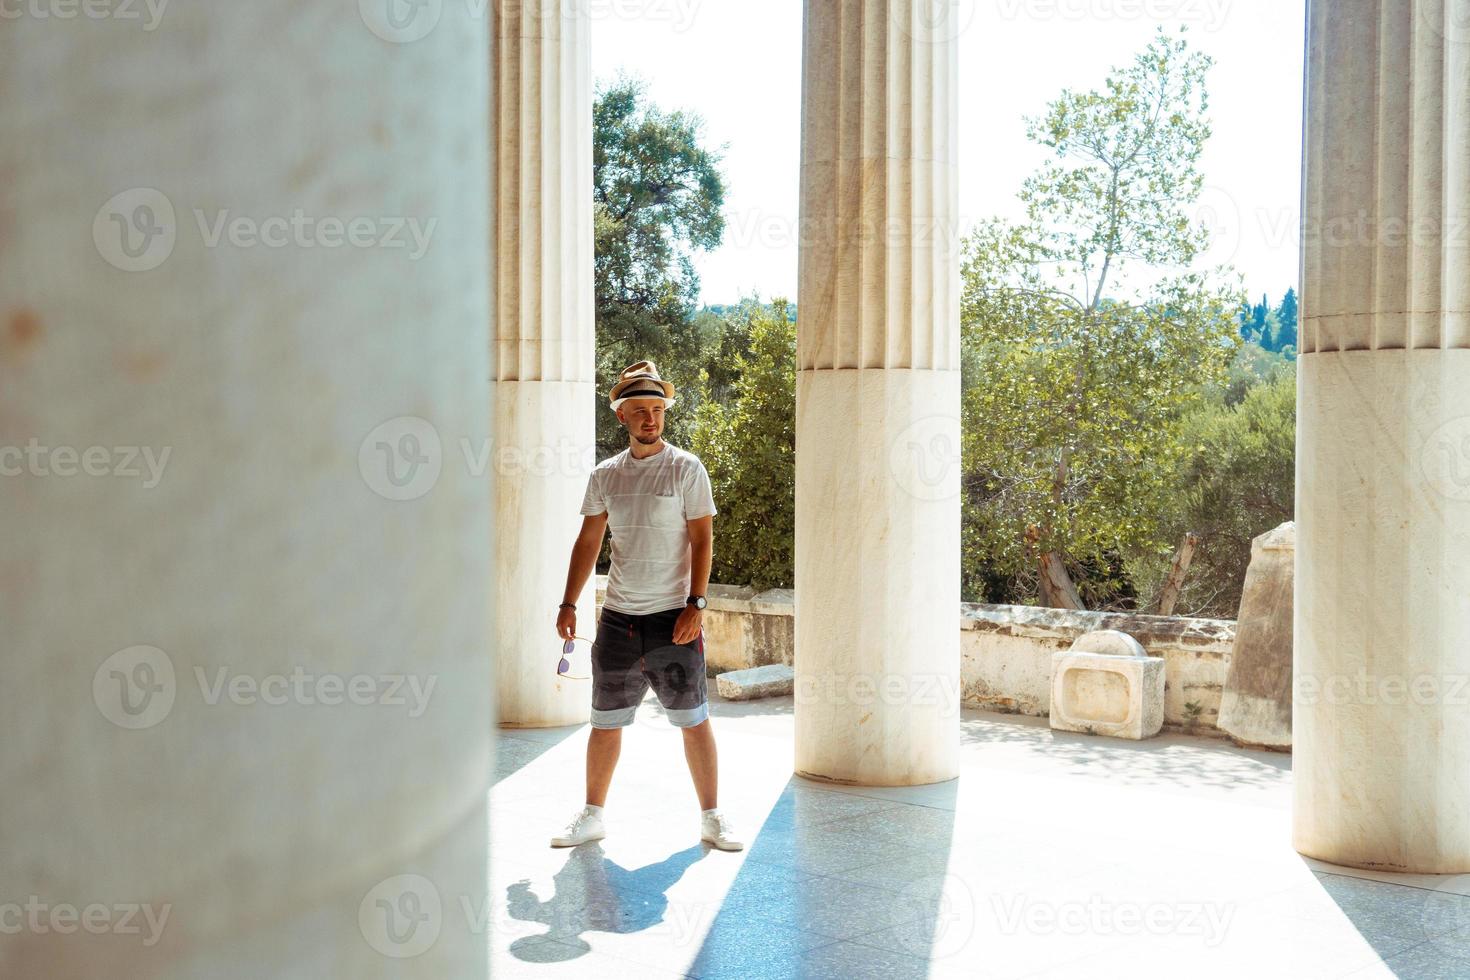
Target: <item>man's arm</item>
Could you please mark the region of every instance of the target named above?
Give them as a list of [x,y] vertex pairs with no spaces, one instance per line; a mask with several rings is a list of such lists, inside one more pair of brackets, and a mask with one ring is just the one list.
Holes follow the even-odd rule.
[[[706,595],[712,564],[713,514],[687,521],[691,552],[691,564],[690,595]],[[689,604],[676,622],[673,637],[675,643],[690,643],[698,636],[702,623],[702,611]]]
[[698,595],[702,596],[707,594],[712,561],[712,527],[713,515],[687,521],[691,550],[691,595]]
[[575,603],[594,569],[601,547],[609,516],[605,511],[601,514],[585,516],[582,526],[572,550],[563,602],[557,618],[557,634],[563,638],[570,638],[575,634],[576,612],[565,605]]

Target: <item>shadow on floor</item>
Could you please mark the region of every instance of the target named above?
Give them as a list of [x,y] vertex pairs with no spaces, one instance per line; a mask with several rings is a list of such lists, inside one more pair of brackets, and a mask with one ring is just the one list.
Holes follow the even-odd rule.
[[1221,788],[1237,789],[1243,786],[1276,786],[1290,780],[1291,760],[1290,754],[1241,749],[1225,740],[1167,733],[1140,742],[1050,730],[1046,719],[1012,715],[988,715],[965,713],[961,722],[961,741],[966,744],[1007,744],[1071,765],[1076,775],[1101,776],[1124,785],[1163,785],[1178,782],[1185,776],[1192,785],[1202,781]]
[[629,870],[608,859],[599,843],[593,842],[573,848],[564,867],[553,876],[554,893],[544,902],[532,894],[528,880],[518,881],[507,888],[508,913],[515,920],[545,924],[548,932],[520,939],[509,945],[512,956],[527,962],[557,962],[575,959],[592,951],[582,934],[587,931],[627,934],[649,929],[664,922],[668,907],[667,890],[682,877],[689,866],[703,858],[708,849],[701,845],[684,849],[655,864]]
[[770,715],[794,715],[794,700],[791,696],[764,698],[749,700],[729,700],[719,697],[715,692],[713,683],[711,683],[709,697],[712,715],[717,718],[724,717],[738,717]]
[[1322,890],[1398,978],[1470,976],[1470,898],[1447,890],[1459,876],[1447,876],[1443,889],[1367,879],[1317,870],[1313,872]]
[[495,768],[492,787],[530,763],[569,737],[584,729],[584,724],[554,728],[526,729],[499,727],[496,732],[495,745]]
[[[945,923],[947,877],[942,870],[947,864],[953,831],[953,801],[948,809],[913,807],[835,794],[806,779],[793,776],[772,808],[686,972],[698,978],[822,976],[880,976],[902,980],[920,980],[928,975],[931,948],[939,944]],[[933,873],[920,872],[911,865],[892,875],[871,873],[917,855],[908,845],[923,835],[924,861]],[[957,781],[942,785],[955,792]]]
[[[524,965],[568,963],[598,952],[590,933],[643,934],[685,973],[699,978],[815,976],[876,977],[918,980],[928,975],[932,951],[963,936],[945,936],[955,880],[946,873],[954,828],[953,798],[945,808],[837,793],[811,780],[791,776],[756,833],[747,837],[747,852],[724,895],[670,900],[669,892],[710,849],[704,843],[678,851],[651,865],[628,870],[610,859],[597,841],[572,849],[552,880],[552,894],[542,901],[525,878],[506,887],[506,911],[512,920],[542,924],[547,930],[509,943],[509,955]],[[957,780],[924,789],[955,794]]]

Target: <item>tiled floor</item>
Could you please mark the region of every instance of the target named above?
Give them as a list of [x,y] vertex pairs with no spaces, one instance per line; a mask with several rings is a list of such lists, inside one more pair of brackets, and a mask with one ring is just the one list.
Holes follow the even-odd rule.
[[492,794],[492,975],[499,977],[765,978],[1082,977],[1470,977],[1470,877],[1395,876],[1336,868],[1303,859],[1290,848],[1290,757],[1238,750],[1221,741],[1168,735],[1141,744],[1051,732],[1043,719],[964,712],[961,778],[950,783],[903,789],[838,787],[792,776],[793,708],[789,698],[745,704],[712,703],[721,767],[721,805],[749,843],[745,853],[714,852],[698,841],[698,811],[677,735],[650,698],[627,733],[607,812],[607,840],[568,850],[550,849],[546,841],[581,804],[586,727],[500,732],[497,783]]

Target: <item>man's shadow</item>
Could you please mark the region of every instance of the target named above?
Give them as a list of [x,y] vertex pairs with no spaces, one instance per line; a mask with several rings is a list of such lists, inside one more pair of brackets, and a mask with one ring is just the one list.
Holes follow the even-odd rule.
[[[601,844],[594,842],[573,848],[566,864],[553,876],[554,892],[550,898],[542,902],[531,891],[529,881],[523,879],[507,887],[508,914],[514,919],[548,925],[547,933],[521,938],[512,943],[509,951],[519,959],[538,962],[569,960],[591,951],[590,945],[580,935],[588,930],[624,934],[645,930],[663,921],[668,907],[667,889],[679,880],[687,869],[708,851],[702,844],[677,852],[657,863],[629,871],[605,857]],[[556,940],[556,944],[541,943],[543,939]]]

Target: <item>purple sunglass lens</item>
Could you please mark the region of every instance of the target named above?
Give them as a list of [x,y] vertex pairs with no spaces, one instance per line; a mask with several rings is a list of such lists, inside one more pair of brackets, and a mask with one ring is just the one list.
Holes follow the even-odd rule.
[[563,649],[564,654],[569,655],[573,653],[575,648],[573,639],[567,639],[564,644]]
[[560,660],[558,668],[558,674],[565,674],[570,669],[570,665],[567,659],[565,657]]

